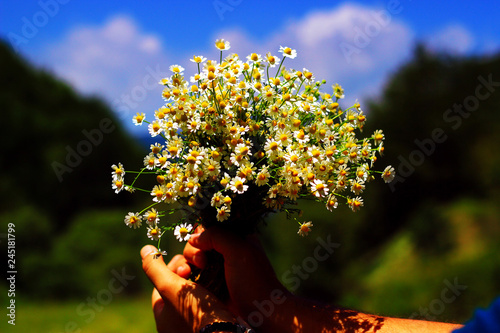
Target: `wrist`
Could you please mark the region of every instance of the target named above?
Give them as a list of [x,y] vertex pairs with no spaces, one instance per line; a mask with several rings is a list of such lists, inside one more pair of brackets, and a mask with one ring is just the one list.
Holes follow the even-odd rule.
[[201,328],[199,332],[202,333],[220,333],[224,332],[245,333],[255,333],[253,330],[235,322],[214,322],[214,323],[206,325],[205,327]]

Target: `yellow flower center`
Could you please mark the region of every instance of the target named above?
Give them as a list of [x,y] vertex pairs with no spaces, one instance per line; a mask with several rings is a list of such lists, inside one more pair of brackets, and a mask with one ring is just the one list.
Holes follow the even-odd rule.
[[239,181],[235,181],[234,185],[237,190],[241,191],[243,188],[243,182],[238,180]]
[[179,233],[182,238],[184,238],[188,233],[189,232],[187,228],[183,227],[182,226],[179,230]]
[[278,144],[275,142],[271,142],[269,146],[269,148],[273,151],[277,150],[278,148]]

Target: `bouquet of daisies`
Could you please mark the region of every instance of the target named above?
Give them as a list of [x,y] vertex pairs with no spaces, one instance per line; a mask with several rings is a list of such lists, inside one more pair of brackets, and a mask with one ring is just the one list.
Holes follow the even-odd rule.
[[[250,233],[267,213],[279,211],[294,212],[293,205],[301,198],[320,200],[330,212],[343,202],[356,212],[363,206],[362,193],[370,180],[377,174],[387,183],[395,177],[394,169],[388,165],[382,172],[371,169],[383,149],[384,134],[379,130],[367,137],[359,137],[367,119],[358,103],[343,110],[338,102],[345,96],[342,87],[336,84],[326,91],[320,90],[326,81],[318,81],[308,69],[296,70],[284,66],[285,60],[295,58],[298,52],[288,47],[280,47],[278,55],[253,53],[242,59],[236,54],[230,54],[223,58],[223,52],[230,49],[230,43],[220,38],[214,45],[221,51],[219,60],[208,60],[202,56],[194,56],[191,60],[197,69],[192,76],[185,76],[185,69],[178,65],[171,65],[172,76],[162,79],[164,104],[155,112],[154,119],[148,121],[142,112],[134,116],[133,121],[138,127],[146,123],[151,136],[160,138],[143,161],[143,168],[138,171],[125,171],[122,164],[112,165],[112,187],[116,192],[137,190],[151,193],[152,204],[138,212],[130,212],[125,218],[126,225],[135,229],[146,224],[148,237],[159,242],[165,233],[173,231],[178,240],[186,241],[197,224],[207,227],[218,223],[243,233]],[[139,187],[135,184],[139,176],[154,177],[157,184],[147,190]],[[299,225],[298,235],[308,235],[313,222],[301,222],[296,218]],[[180,220],[168,221],[167,216],[176,210],[186,212]],[[129,181],[124,180],[126,173],[134,174]]]

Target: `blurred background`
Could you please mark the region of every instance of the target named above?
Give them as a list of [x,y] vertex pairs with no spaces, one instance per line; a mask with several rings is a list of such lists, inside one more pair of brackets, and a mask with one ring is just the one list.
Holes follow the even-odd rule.
[[[139,250],[148,240],[143,233],[126,228],[122,220],[128,211],[137,211],[149,202],[148,195],[115,194],[111,187],[111,164],[122,162],[127,169],[138,170],[149,146],[146,127],[133,127],[131,118],[137,111],[150,115],[162,105],[160,81],[171,64],[181,64],[189,74],[196,70],[189,58],[196,54],[215,59],[214,39],[225,38],[231,42],[231,50],[243,57],[252,52],[277,54],[280,45],[296,48],[299,57],[286,63],[288,67],[309,69],[329,86],[339,82],[345,89],[344,107],[358,101],[368,115],[367,134],[380,127],[386,134],[386,151],[377,166],[393,165],[399,175],[391,185],[374,182],[364,194],[365,207],[356,214],[341,206],[333,214],[312,202],[303,203],[304,220],[312,220],[315,226],[307,239],[296,236],[297,224],[280,215],[270,217],[261,237],[279,277],[292,291],[309,298],[377,314],[462,323],[472,316],[475,308],[488,306],[500,292],[500,192],[500,154],[500,25],[496,22],[500,4],[494,0],[475,3],[463,1],[314,1],[260,2],[240,0],[181,2],[44,0],[0,3],[0,107],[3,121],[0,157],[0,240],[2,263],[0,294],[8,295],[7,241],[8,223],[15,225],[16,247],[16,326],[9,325],[2,314],[1,332],[154,332],[150,303],[151,287],[141,269]],[[327,258],[314,258],[315,248],[328,241],[337,244]],[[183,248],[172,236],[163,244],[171,256]],[[2,311],[6,311],[10,297],[2,297]]]

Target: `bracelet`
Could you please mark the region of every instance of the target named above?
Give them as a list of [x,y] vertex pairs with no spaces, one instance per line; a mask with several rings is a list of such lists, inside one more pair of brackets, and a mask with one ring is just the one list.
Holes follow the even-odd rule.
[[220,331],[224,332],[245,333],[254,333],[256,332],[251,329],[249,329],[239,324],[230,322],[216,322],[203,327],[200,331],[200,333],[211,333]]

